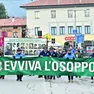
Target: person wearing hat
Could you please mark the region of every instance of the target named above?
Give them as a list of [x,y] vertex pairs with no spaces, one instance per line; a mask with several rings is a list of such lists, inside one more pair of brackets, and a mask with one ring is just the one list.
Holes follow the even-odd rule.
[[[65,58],[69,60],[69,59],[73,59],[74,60],[75,59],[75,55],[71,52],[71,48],[70,50],[69,48],[65,56],[63,57]],[[73,76],[69,76],[68,74],[68,79],[70,83],[70,81],[73,82]]]
[[18,47],[16,55],[12,57],[15,58],[20,58],[20,59],[24,57],[24,54],[23,54],[21,49],[19,48]]
[[[52,47],[51,46],[49,50],[50,52],[50,56],[53,57],[57,57],[58,53],[57,55],[57,52],[53,51],[56,50]],[[48,76],[48,79],[52,79],[55,80],[55,76]]]
[[71,49],[68,49],[67,53],[65,54],[64,58],[73,59],[75,59],[75,55],[71,52]]
[[40,52],[39,56],[41,57],[46,56],[50,56],[51,55],[47,48],[48,47],[44,47],[42,51]]
[[[39,57],[50,56],[51,56],[50,52],[48,51],[47,47],[44,47],[42,51],[40,52]],[[48,76],[44,75],[45,80],[48,80],[50,78]],[[41,78],[42,76],[43,75],[39,75],[38,78]]]
[[50,52],[50,56],[53,57],[57,57],[57,53],[53,50],[55,50],[52,46],[49,50]]
[[[24,58],[24,54],[23,54],[21,49],[19,47],[17,50],[17,54],[13,56],[14,60],[16,58],[20,58],[20,59]],[[22,81],[22,79],[23,75],[17,75],[17,81]]]

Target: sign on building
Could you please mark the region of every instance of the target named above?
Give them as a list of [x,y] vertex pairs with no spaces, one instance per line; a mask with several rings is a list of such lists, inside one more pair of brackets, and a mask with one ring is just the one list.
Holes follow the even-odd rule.
[[87,46],[86,49],[86,53],[93,53],[94,47],[94,46]]
[[64,40],[69,41],[74,41],[75,40],[75,36],[68,36],[64,38],[66,39]]
[[4,56],[14,56],[12,55],[16,54],[18,48],[21,48],[23,53],[27,56],[35,56],[39,55],[40,51],[44,49],[43,48],[46,44],[46,39],[31,38],[4,38]]
[[77,30],[73,30],[73,34],[77,34]]
[[79,43],[84,43],[84,34],[77,34],[76,37],[76,41],[77,45]]

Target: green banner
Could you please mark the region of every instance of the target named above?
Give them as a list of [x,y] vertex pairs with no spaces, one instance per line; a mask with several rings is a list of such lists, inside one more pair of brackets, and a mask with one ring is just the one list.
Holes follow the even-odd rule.
[[0,75],[14,75],[18,74],[29,75],[65,75],[80,76],[94,76],[94,58],[81,58],[73,60],[69,59],[71,60],[64,59],[62,58],[46,57],[28,57],[21,59],[15,59],[7,57],[0,57]]

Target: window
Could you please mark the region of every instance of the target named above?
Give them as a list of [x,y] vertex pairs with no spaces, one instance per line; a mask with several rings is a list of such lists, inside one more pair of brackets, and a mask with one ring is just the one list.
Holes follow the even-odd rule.
[[13,29],[17,29],[19,27],[15,26],[14,25]]
[[56,10],[51,10],[51,18],[56,18]]
[[68,26],[68,34],[73,34],[73,26]]
[[73,10],[68,10],[68,18],[73,18]]
[[35,27],[35,36],[38,36],[38,32],[40,29],[40,27]]
[[77,26],[76,29],[77,29],[77,33],[80,34],[82,33],[82,26]]
[[60,26],[59,31],[60,36],[61,35],[65,34],[65,26]]
[[90,30],[91,32],[90,27],[89,25],[87,26],[85,26],[85,34],[90,34]]
[[13,35],[14,38],[18,38],[18,32],[14,32]]
[[57,28],[55,27],[51,27],[51,35],[56,35],[57,32]]
[[85,12],[85,17],[90,17],[90,9],[86,9]]
[[35,11],[35,19],[39,19],[40,17],[39,13],[41,13],[39,11]]

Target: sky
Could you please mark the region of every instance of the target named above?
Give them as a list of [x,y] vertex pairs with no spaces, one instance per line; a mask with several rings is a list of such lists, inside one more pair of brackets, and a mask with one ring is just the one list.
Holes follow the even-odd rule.
[[3,3],[4,4],[6,9],[8,13],[8,16],[20,17],[24,17],[26,14],[26,10],[22,8],[19,7],[22,5],[28,3],[34,0],[0,0],[0,3]]

